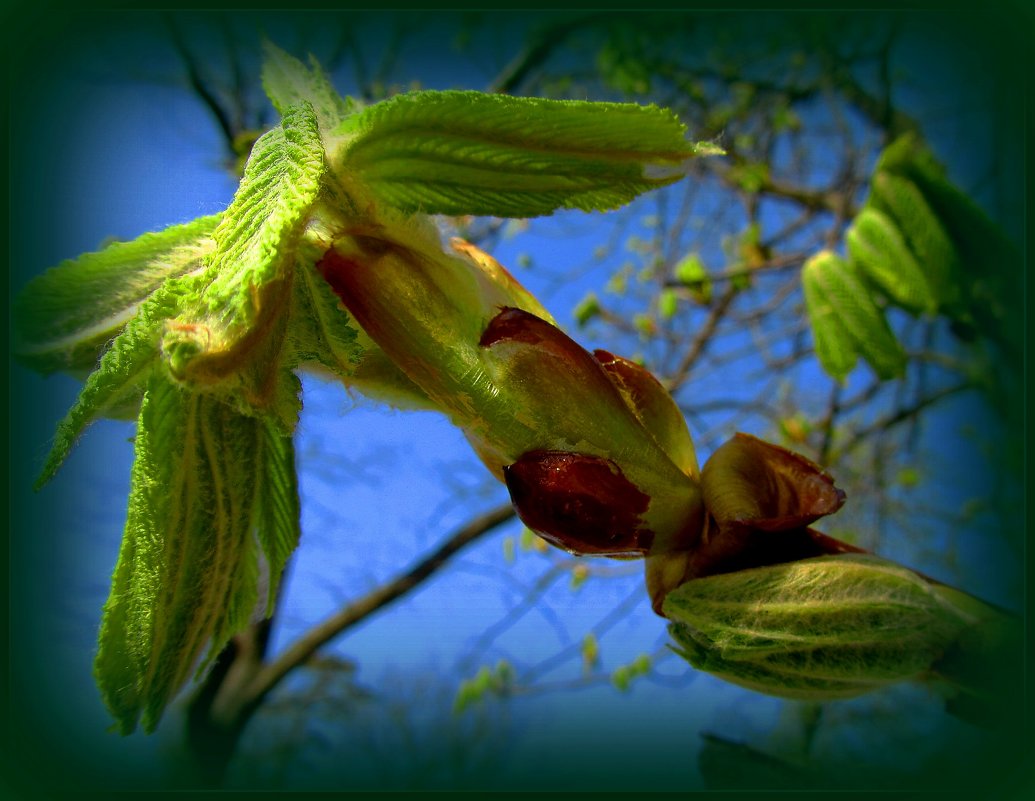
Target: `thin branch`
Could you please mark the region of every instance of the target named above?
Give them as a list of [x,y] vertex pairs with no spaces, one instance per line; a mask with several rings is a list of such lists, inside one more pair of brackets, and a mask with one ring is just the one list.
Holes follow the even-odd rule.
[[191,87],[211,113],[222,132],[227,152],[232,153],[237,132],[227,110],[210,87],[209,83],[201,73],[199,68],[197,59],[191,54],[175,22],[170,16],[167,22],[173,46],[180,56],[187,71],[188,80]]
[[691,343],[678,367],[669,381],[666,387],[670,393],[674,393],[688,378],[692,368],[710,343],[719,324],[726,314],[733,301],[739,293],[736,287],[731,285],[712,308],[708,317]]
[[887,431],[902,423],[912,419],[925,409],[951,396],[975,388],[971,382],[963,382],[944,389],[918,401],[907,408],[901,409],[894,414],[871,425],[857,430],[840,448],[842,453],[848,453],[861,443],[876,435]]
[[531,72],[543,64],[556,49],[570,36],[583,28],[593,18],[581,17],[549,27],[544,31],[508,64],[493,82],[487,91],[496,93],[509,94],[519,89],[527,79]]
[[442,568],[452,556],[498,526],[514,518],[514,508],[508,504],[494,509],[474,519],[456,532],[436,549],[408,570],[348,605],[308,630],[274,660],[260,670],[246,689],[247,705],[256,705],[287,675],[295,668],[307,662],[318,649],[349,628],[366,619],[394,601],[410,592]]

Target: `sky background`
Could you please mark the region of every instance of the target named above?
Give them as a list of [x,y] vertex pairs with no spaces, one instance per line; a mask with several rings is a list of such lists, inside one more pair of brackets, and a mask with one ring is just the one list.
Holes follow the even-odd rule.
[[[528,616],[490,640],[487,636],[543,575],[548,556],[516,547],[513,563],[504,560],[505,540],[518,541],[521,525],[510,523],[462,553],[448,570],[334,644],[333,652],[357,664],[355,679],[378,703],[354,703],[348,725],[309,716],[304,754],[285,767],[272,760],[243,764],[235,778],[245,784],[264,774],[307,786],[373,786],[401,781],[397,766],[436,754],[427,784],[477,783],[480,769],[514,789],[550,784],[567,787],[693,789],[703,785],[695,760],[705,731],[722,733],[793,756],[807,709],[734,688],[667,657],[654,675],[620,694],[605,680],[608,672],[644,653],[659,653],[667,639],[663,621],[649,612],[639,564],[608,563],[621,576],[571,588],[570,572],[559,571]],[[67,35],[86,20],[69,21],[63,58],[27,69],[12,99],[12,288],[64,258],[97,248],[108,237],[124,239],[224,209],[237,185],[222,166],[219,133],[195,97],[178,84],[155,81],[152,76],[178,76],[177,56],[162,41],[160,20],[150,14],[93,19],[85,35]],[[34,735],[66,746],[88,779],[102,786],[153,786],[173,743],[173,724],[151,737],[113,735],[90,674],[97,624],[120,541],[132,454],[132,424],[106,421],[93,425],[56,479],[39,494],[29,490],[55,425],[75,398],[80,383],[63,375],[42,379],[14,365],[12,372],[11,573],[12,687],[41,723]],[[435,414],[386,411],[335,386],[306,378],[297,446],[303,503],[303,544],[291,566],[273,649],[279,649],[317,620],[399,572],[474,515],[507,499],[504,489],[488,480],[460,434]],[[870,762],[922,759],[949,744],[963,750],[974,733],[936,711],[926,690],[902,686],[872,698],[832,705],[827,719],[831,754],[865,753]],[[573,268],[588,265],[599,235],[595,216],[563,213],[501,243],[494,253],[570,328],[570,309],[588,290],[601,290],[605,271],[582,269],[582,279],[570,280]],[[458,679],[502,658],[522,669],[544,665],[595,627],[601,627],[602,680],[584,689],[546,693],[478,710],[460,719],[449,713]],[[419,78],[426,88],[482,87],[498,73],[534,20],[512,16],[467,57],[454,54],[452,19],[425,26],[393,75]],[[966,407],[948,410],[926,445],[946,467],[931,494],[936,502],[980,481],[960,443],[936,434],[953,426]],[[1002,557],[964,537],[971,586],[990,599],[1003,600]],[[303,56],[289,32],[297,25],[312,51],[332,32],[318,17],[264,16],[264,26],[275,42]],[[934,145],[951,150],[988,136],[988,121],[948,118],[931,128]],[[451,770],[445,752],[458,742],[468,755],[484,750],[485,763]],[[577,679],[578,659],[540,677],[546,683]],[[857,723],[888,714],[895,725],[873,729]],[[920,73],[944,88],[953,75]],[[920,569],[943,570],[936,556],[927,563],[909,562]],[[245,744],[260,755],[265,745],[258,734]],[[351,91],[347,72],[335,76],[338,89]],[[408,710],[405,725],[386,713],[395,708]],[[405,745],[406,727],[412,727],[417,745]],[[529,254],[534,268],[515,268]],[[377,36],[362,40],[374,52]]]

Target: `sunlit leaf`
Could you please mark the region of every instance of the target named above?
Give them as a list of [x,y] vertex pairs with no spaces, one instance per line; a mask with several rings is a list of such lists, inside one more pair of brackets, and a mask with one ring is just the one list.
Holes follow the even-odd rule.
[[165,320],[175,314],[183,300],[179,281],[172,281],[149,297],[103,355],[95,371],[91,373],[73,406],[58,426],[52,447],[36,484],[37,489],[51,479],[63,462],[86,426],[124,404],[128,394],[140,392],[158,358],[158,343]]
[[148,383],[138,424],[126,527],[110,594],[103,617],[95,673],[106,703],[124,733],[132,731],[141,715],[145,729],[153,730],[167,705],[198,665],[206,644],[214,657],[233,633],[246,625],[256,608],[258,568],[254,529],[258,480],[270,474],[262,469],[262,422],[241,415],[213,395],[186,391],[157,370]]
[[216,245],[203,275],[196,277],[194,287],[199,297],[197,304],[177,319],[163,340],[163,353],[174,375],[182,379],[210,374],[217,377],[238,371],[250,348],[263,337],[264,329],[278,320],[289,299],[288,282],[296,262],[297,250],[308,212],[317,198],[324,168],[323,149],[313,108],[307,104],[289,109],[280,126],[264,134],[254,146],[243,180],[214,233]]
[[266,613],[272,614],[280,578],[289,558],[297,546],[300,538],[300,504],[293,438],[280,434],[273,425],[259,423],[257,508],[255,514],[257,536],[268,566],[269,586]]
[[263,88],[278,112],[283,115],[288,114],[291,108],[306,103],[311,104],[323,129],[329,129],[339,124],[354,108],[354,103],[338,94],[313,56],[308,68],[300,61],[268,41],[263,41],[264,57],[262,71]]
[[522,98],[465,91],[407,93],[371,106],[351,118],[337,131],[344,141],[337,168],[356,176],[384,201],[405,211],[526,217],[548,214],[558,209],[606,210],[620,207],[641,193],[681,179],[686,159],[715,149],[688,142],[683,124],[670,112],[651,106]]
[[147,233],[129,242],[116,242],[97,252],[88,253],[64,262],[32,280],[17,297],[13,306],[14,355],[29,367],[42,372],[61,370],[77,372],[93,370],[104,349],[134,315],[139,307],[165,280],[200,268],[203,260],[214,248],[212,234],[221,217],[214,214],[155,233]]

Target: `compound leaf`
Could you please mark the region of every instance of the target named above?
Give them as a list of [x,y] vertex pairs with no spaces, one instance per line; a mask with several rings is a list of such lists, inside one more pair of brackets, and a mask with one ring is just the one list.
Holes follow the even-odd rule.
[[308,103],[288,109],[280,126],[264,134],[254,146],[241,184],[213,235],[216,245],[204,274],[197,277],[195,287],[200,299],[194,308],[184,314],[163,341],[163,351],[176,377],[183,378],[205,372],[231,373],[240,367],[239,350],[246,351],[278,317],[290,293],[284,288],[296,263],[297,253],[308,212],[316,200],[324,170],[324,153],[315,113]]

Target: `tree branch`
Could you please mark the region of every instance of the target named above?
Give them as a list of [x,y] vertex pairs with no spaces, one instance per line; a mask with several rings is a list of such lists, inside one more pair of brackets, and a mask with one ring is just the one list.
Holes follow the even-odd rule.
[[263,667],[247,687],[242,700],[247,706],[256,706],[292,670],[307,662],[319,648],[347,629],[362,621],[397,599],[411,591],[443,567],[450,557],[498,526],[514,517],[515,513],[512,506],[508,504],[494,509],[476,518],[455,533],[435,550],[405,572],[343,608],[320,623],[312,627],[277,658]]
[[975,388],[971,382],[967,381],[943,389],[919,400],[907,408],[901,409],[889,417],[877,421],[870,425],[858,430],[840,448],[841,453],[847,453],[869,438],[886,431],[904,422],[914,418],[925,409],[951,396]]
[[188,80],[191,88],[198,96],[209,110],[223,135],[227,151],[233,155],[234,149],[234,142],[238,132],[235,127],[229,113],[212,90],[208,82],[201,74],[197,60],[191,53],[173,19],[169,16],[168,25],[173,46],[179,54],[187,71]]

